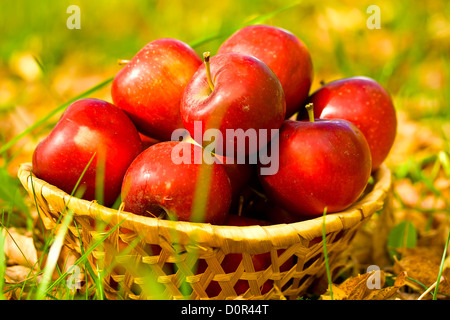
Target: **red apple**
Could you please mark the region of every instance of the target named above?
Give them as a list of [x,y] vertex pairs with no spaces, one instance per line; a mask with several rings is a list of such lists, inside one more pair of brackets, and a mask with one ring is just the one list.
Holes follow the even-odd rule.
[[[70,194],[91,159],[96,154],[81,181],[80,188],[86,188],[83,199],[92,200],[96,198],[96,187],[98,192],[103,188],[104,194],[97,194],[99,197],[103,197],[103,203],[108,206],[113,204],[120,194],[122,180],[128,167],[134,159],[142,150],[141,141],[137,130],[132,122],[123,111],[108,102],[96,99],[81,99],[69,105],[54,128],[46,138],[38,144],[33,154],[33,173],[40,178]],[[97,174],[99,181],[104,179],[103,187],[95,181]]]
[[[363,133],[370,147],[372,158],[372,171],[376,170],[383,162],[388,155],[395,139],[397,127],[397,121],[395,109],[392,101],[387,91],[378,83],[374,80],[366,77],[354,77],[337,80],[326,84],[313,93],[307,103],[314,103],[314,109],[315,117],[323,119],[344,119],[349,121],[356,125]],[[307,113],[305,112],[299,115],[299,119],[307,119]]]
[[218,50],[218,54],[233,52],[237,52],[254,56],[261,60],[271,68],[277,76],[281,83],[284,91],[286,102],[286,118],[290,117],[303,107],[309,93],[313,78],[313,66],[310,54],[304,43],[296,36],[290,32],[281,28],[267,25],[253,25],[242,28],[236,32],[223,43]]
[[159,140],[170,140],[172,132],[176,129],[183,127],[179,110],[180,101],[186,85],[202,61],[195,51],[184,42],[174,39],[163,38],[150,42],[137,53],[124,68],[119,71],[113,80],[111,92],[114,103],[125,111],[135,123],[139,131],[146,135]]
[[[230,53],[213,56],[209,61],[209,56],[205,56],[205,67],[200,67],[187,85],[181,103],[181,115],[184,125],[194,140],[205,147],[209,145],[206,141],[205,132],[209,132],[213,129],[217,130],[222,140],[223,147],[214,149],[215,153],[232,157],[254,154],[262,145],[266,145],[276,131],[280,127],[285,115],[285,103],[284,94],[280,83],[276,76],[267,65],[252,56],[235,53]],[[242,142],[248,132],[249,142]],[[262,139],[262,132],[267,135]]]
[[[170,219],[182,221],[201,222],[216,224],[223,222],[228,212],[231,199],[231,185],[227,174],[223,166],[218,163],[206,164],[202,148],[191,143],[175,141],[159,142],[143,151],[131,164],[125,175],[122,188],[122,199],[125,205],[125,210],[137,214],[158,216],[166,213]],[[201,210],[203,204],[205,210]]]
[[314,121],[311,110],[311,121],[298,121],[286,120],[280,130],[279,141],[279,171],[272,175],[258,175],[269,198],[282,208],[301,217],[322,215],[326,206],[328,214],[346,209],[358,199],[366,187],[372,169],[370,149],[364,136],[358,128],[347,120],[336,119],[324,120],[318,119]]

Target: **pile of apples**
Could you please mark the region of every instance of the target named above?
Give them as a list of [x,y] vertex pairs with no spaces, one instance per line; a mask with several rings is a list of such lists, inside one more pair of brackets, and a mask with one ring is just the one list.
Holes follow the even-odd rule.
[[[223,42],[215,55],[202,58],[188,45],[176,39],[163,38],[148,43],[116,74],[111,89],[112,103],[97,99],[82,99],[70,104],[49,135],[37,145],[33,155],[33,171],[36,176],[68,193],[72,192],[81,176],[79,188],[83,190],[82,199],[98,201],[108,207],[123,201],[126,211],[141,215],[184,221],[239,225],[285,223],[304,220],[322,215],[325,209],[330,213],[345,210],[363,194],[372,173],[378,169],[388,155],[395,139],[397,122],[392,100],[384,88],[374,80],[366,77],[352,77],[329,82],[310,95],[313,78],[313,66],[311,56],[305,44],[289,31],[269,25],[252,25],[240,29]],[[206,142],[194,140],[195,123],[202,123],[202,136],[212,128],[218,129],[226,139],[227,129],[257,130],[278,130],[279,169],[275,174],[261,175],[259,170],[268,164],[237,163],[229,154],[214,153],[214,163],[174,163],[172,156],[175,151],[192,158],[203,159]],[[256,204],[246,218],[242,205],[249,193],[256,193],[263,199],[258,208]],[[264,146],[259,145],[235,150],[247,157]],[[172,133],[181,129],[187,133],[183,140],[171,141]],[[235,218],[240,210],[241,218]]]

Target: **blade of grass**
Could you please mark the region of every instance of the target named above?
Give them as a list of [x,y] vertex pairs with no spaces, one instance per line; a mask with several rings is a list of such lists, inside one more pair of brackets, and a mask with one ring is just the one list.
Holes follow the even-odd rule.
[[[68,263],[69,255],[67,255],[61,268],[60,269],[58,265],[56,266],[59,277],[61,274],[61,269],[64,270],[69,269],[72,271],[73,269],[73,277],[75,278],[77,274],[77,270],[73,267],[75,266],[68,267]],[[70,297],[71,294],[73,298],[74,292],[76,290],[71,290],[71,286],[69,286],[69,279],[66,283],[66,287],[64,289],[68,288],[67,289],[69,290],[60,290],[61,295],[65,293],[66,297],[65,299],[68,300]],[[76,284],[73,284],[73,287],[76,287],[77,279],[73,279],[73,282]],[[62,296],[61,299],[63,298]]]
[[95,198],[99,204],[104,205],[104,191],[105,175],[106,157],[106,153],[104,149],[105,148],[100,148],[98,155],[96,168],[95,185]]
[[[39,218],[40,225],[41,229],[41,233],[43,236],[44,243],[46,244],[48,243],[46,234],[44,224],[41,217],[40,210],[39,205],[38,207],[36,195],[34,187],[34,183],[31,183],[32,192],[34,204],[37,211],[37,215]],[[32,181],[33,178],[31,172],[30,173],[29,177]],[[39,266],[40,268],[40,265]]]
[[268,13],[259,16],[253,19],[252,19],[246,23],[247,25],[251,24],[253,25],[255,24],[259,24],[283,12],[296,6],[301,4],[301,1],[295,1],[291,3],[278,9]]
[[[81,197],[85,190],[86,189],[80,188],[79,189],[79,185],[81,182],[82,178],[90,165],[92,162],[96,154],[94,153],[92,157],[85,168],[72,191],[71,196],[71,197],[74,196],[76,190],[78,192],[77,197]],[[43,236],[44,234],[44,245],[43,252],[47,252],[47,251],[51,244],[53,239],[55,229],[51,231],[53,232],[46,238],[43,224],[42,219],[40,219],[41,223],[42,231]],[[40,218],[39,208],[34,187],[34,183],[32,181],[31,185],[32,189],[32,193],[35,206],[37,209],[38,215]],[[56,223],[57,226],[59,224],[61,220],[63,215],[60,215],[55,223]],[[33,181],[33,176],[31,172],[30,173],[29,178]],[[66,210],[68,203],[67,203],[63,211],[63,212]]]
[[2,232],[3,228],[0,228],[0,300],[4,300],[6,299],[3,292],[4,283],[5,275],[6,258],[5,256],[4,247],[5,237]]
[[102,281],[102,276],[103,272],[102,272],[97,263],[97,270],[96,286],[97,288],[96,292],[98,300],[104,300],[103,288]]
[[326,271],[328,282],[330,294],[330,299],[333,300],[332,280],[331,277],[330,268],[329,264],[328,257],[326,242],[326,223],[325,225],[326,219],[327,207],[325,207],[323,214],[322,234],[324,258],[325,260]]
[[442,257],[439,271],[436,283],[436,286],[433,295],[433,300],[437,300],[437,296],[439,284],[441,280],[442,272],[443,272],[444,264],[448,247],[448,246],[450,239],[450,233],[449,231],[447,238],[446,244],[444,249]]
[[438,157],[440,162],[445,172],[447,177],[450,178],[450,158],[448,154],[444,151],[440,151]]
[[[80,251],[82,256],[85,254],[83,242],[80,231],[79,227],[75,220],[74,219],[74,224],[78,234],[78,238],[80,242]],[[89,263],[84,263],[85,267],[85,268],[93,280],[96,276],[94,272],[94,271]],[[87,284],[87,281],[86,282]],[[87,290],[86,291],[87,293]]]
[[[77,265],[86,261],[89,254],[96,248],[104,241],[108,238],[110,234],[118,228],[124,220],[120,222],[112,228],[104,235],[95,242],[94,242],[92,246],[87,249],[84,254],[77,259],[74,263],[74,265]],[[61,282],[69,273],[66,271],[48,287],[46,293],[47,293],[53,288]]]
[[417,280],[410,277],[406,277],[406,279],[407,279],[412,282],[413,282],[418,285],[422,287],[425,290],[429,289],[428,288],[427,286]]
[[57,263],[58,258],[60,254],[61,249],[64,243],[64,239],[70,223],[72,220],[74,212],[69,209],[64,217],[59,230],[56,235],[55,240],[51,246],[49,251],[48,256],[41,283],[39,284],[37,293],[36,298],[38,300],[43,300],[45,297],[47,292],[47,288],[51,280],[53,272]]
[[[114,269],[118,264],[117,261],[117,257],[129,255],[132,251],[142,239],[138,237],[137,236],[134,240],[129,243],[128,243],[127,247],[118,254],[114,262],[109,264],[103,271],[102,274],[107,275],[109,275]],[[94,279],[94,283],[97,284],[99,280],[100,281],[102,280],[99,276],[98,272],[97,274],[91,275],[92,279]],[[86,265],[87,265],[89,269],[93,270],[89,262],[88,262],[86,258],[84,262],[86,267]],[[122,293],[118,292],[116,297],[123,297],[123,291]],[[88,290],[86,290],[86,301],[88,298]],[[83,252],[82,256],[86,255]],[[86,278],[86,284],[87,282],[87,276]],[[99,286],[102,286],[101,282]]]
[[[45,296],[47,292],[46,289],[50,281],[62,247],[64,242],[64,239],[70,223],[72,220],[74,214],[72,210],[67,210],[68,202],[62,212],[62,216],[67,212],[62,221],[61,226],[57,233],[54,241],[50,247],[41,283],[39,284],[36,298],[41,301]],[[72,191],[71,196],[77,191],[82,179],[93,160],[96,155],[95,152],[81,174],[75,186]]]

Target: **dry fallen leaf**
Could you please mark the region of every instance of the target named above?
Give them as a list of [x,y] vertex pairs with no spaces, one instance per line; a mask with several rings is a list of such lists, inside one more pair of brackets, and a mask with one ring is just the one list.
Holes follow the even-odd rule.
[[409,277],[423,284],[428,287],[432,285],[437,279],[441,258],[441,257],[434,252],[429,250],[426,248],[417,247],[407,249],[402,252],[401,259],[396,261],[394,265],[394,272],[397,273],[404,271],[406,271]]
[[[338,285],[332,284],[333,300],[346,300],[348,296],[345,292],[344,290],[340,289]],[[321,300],[331,300],[331,294],[329,289],[328,288],[327,292],[321,295]]]
[[[336,300],[387,300],[392,298],[397,293],[399,288],[405,285],[406,272],[401,272],[397,277],[393,286],[383,288],[385,276],[383,271],[373,271],[354,277],[350,277],[341,284],[337,285],[332,283],[333,299]],[[378,278],[380,281],[380,289],[371,288],[373,283],[373,278]],[[331,295],[329,290],[321,296],[321,300],[331,300]]]
[[[440,256],[436,251],[431,250],[427,247],[415,247],[417,248],[406,249],[400,260],[397,260],[394,265],[394,272],[407,272],[409,278],[413,279],[429,288],[435,285],[438,277],[442,256],[442,252]],[[440,294],[450,295],[450,269],[444,263],[444,268],[442,274],[442,279],[439,285],[438,290]],[[411,283],[411,281],[407,281],[407,285],[417,290],[425,291],[423,287],[419,286],[415,283]]]
[[369,273],[364,273],[364,274],[349,278],[340,285],[339,284],[339,288],[343,290],[347,295],[347,299],[352,300],[358,300],[362,298],[368,288],[367,284],[368,278],[375,272],[371,272]]
[[393,286],[388,287],[371,291],[368,296],[365,297],[364,300],[387,300],[393,297],[398,291],[398,289],[405,285],[406,283],[405,278],[406,280],[406,272],[401,272],[397,277],[395,281]]
[[10,284],[19,283],[29,279],[35,279],[32,281],[36,281],[36,278],[35,271],[27,267],[20,265],[13,265],[15,266],[10,266],[5,269],[5,283]]
[[19,265],[26,266],[30,268],[34,268],[38,259],[37,252],[36,248],[34,244],[33,237],[19,233],[16,228],[3,228],[3,235],[5,236],[4,247],[4,251],[9,265]]
[[448,267],[443,270],[443,273],[442,278],[443,276],[443,281],[439,284],[438,291],[438,292],[447,296],[450,296],[450,270]]

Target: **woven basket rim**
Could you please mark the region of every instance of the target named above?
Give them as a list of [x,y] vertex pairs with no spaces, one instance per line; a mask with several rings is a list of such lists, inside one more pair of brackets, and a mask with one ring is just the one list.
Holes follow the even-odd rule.
[[[287,247],[304,239],[308,241],[317,237],[321,237],[324,221],[322,216],[307,220],[291,223],[267,225],[243,226],[213,225],[206,223],[197,223],[181,221],[173,221],[136,215],[132,213],[113,209],[103,206],[94,201],[85,200],[73,197],[58,188],[35,176],[32,171],[32,164],[28,162],[20,164],[17,175],[23,186],[30,195],[34,193],[41,196],[52,209],[62,212],[65,206],[74,212],[74,217],[84,216],[105,221],[111,224],[121,223],[121,227],[140,233],[148,243],[159,244],[161,239],[173,239],[173,231],[177,231],[177,239],[181,245],[190,245],[195,238],[196,246],[206,243],[208,247],[220,247],[229,252],[240,252],[245,251],[257,253],[266,251],[274,247]],[[383,208],[384,200],[391,185],[391,172],[384,163],[373,173],[374,183],[373,188],[347,209],[336,213],[330,213],[325,216],[325,230],[326,234],[352,228],[356,226],[369,217],[375,212]]]

